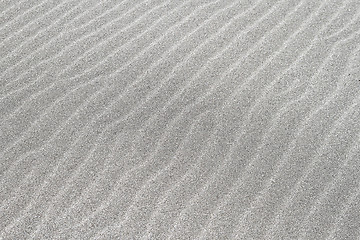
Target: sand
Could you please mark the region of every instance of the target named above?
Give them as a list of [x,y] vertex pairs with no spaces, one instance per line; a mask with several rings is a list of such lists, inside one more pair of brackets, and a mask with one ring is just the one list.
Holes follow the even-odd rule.
[[142,239],[317,239],[360,239],[360,1],[355,0],[123,0],[1,0],[0,6],[0,239]]

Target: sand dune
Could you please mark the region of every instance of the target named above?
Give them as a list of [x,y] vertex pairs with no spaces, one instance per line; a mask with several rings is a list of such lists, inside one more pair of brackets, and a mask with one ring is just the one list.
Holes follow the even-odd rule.
[[1,0],[0,8],[0,239],[256,239],[360,239],[360,2],[356,0],[178,0],[58,0]]

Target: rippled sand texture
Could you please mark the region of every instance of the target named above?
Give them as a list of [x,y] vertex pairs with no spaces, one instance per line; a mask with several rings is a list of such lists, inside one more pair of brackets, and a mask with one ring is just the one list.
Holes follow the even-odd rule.
[[242,0],[10,0],[2,0],[0,4],[0,187],[0,239],[142,239],[277,239],[360,239],[360,0]]

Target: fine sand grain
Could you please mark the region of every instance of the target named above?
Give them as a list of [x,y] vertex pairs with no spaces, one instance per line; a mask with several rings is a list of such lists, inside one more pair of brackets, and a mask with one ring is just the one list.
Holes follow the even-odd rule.
[[360,239],[360,0],[19,0],[0,0],[0,240],[38,239],[117,239],[121,240],[204,239],[214,240],[233,239],[275,240],[310,239]]

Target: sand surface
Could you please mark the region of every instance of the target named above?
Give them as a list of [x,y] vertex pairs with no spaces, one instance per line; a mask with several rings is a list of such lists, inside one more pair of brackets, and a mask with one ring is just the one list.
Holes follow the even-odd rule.
[[0,239],[8,240],[37,239],[118,239],[122,240],[203,239],[264,239],[268,240],[297,239],[360,239],[360,0],[77,0],[0,0]]

